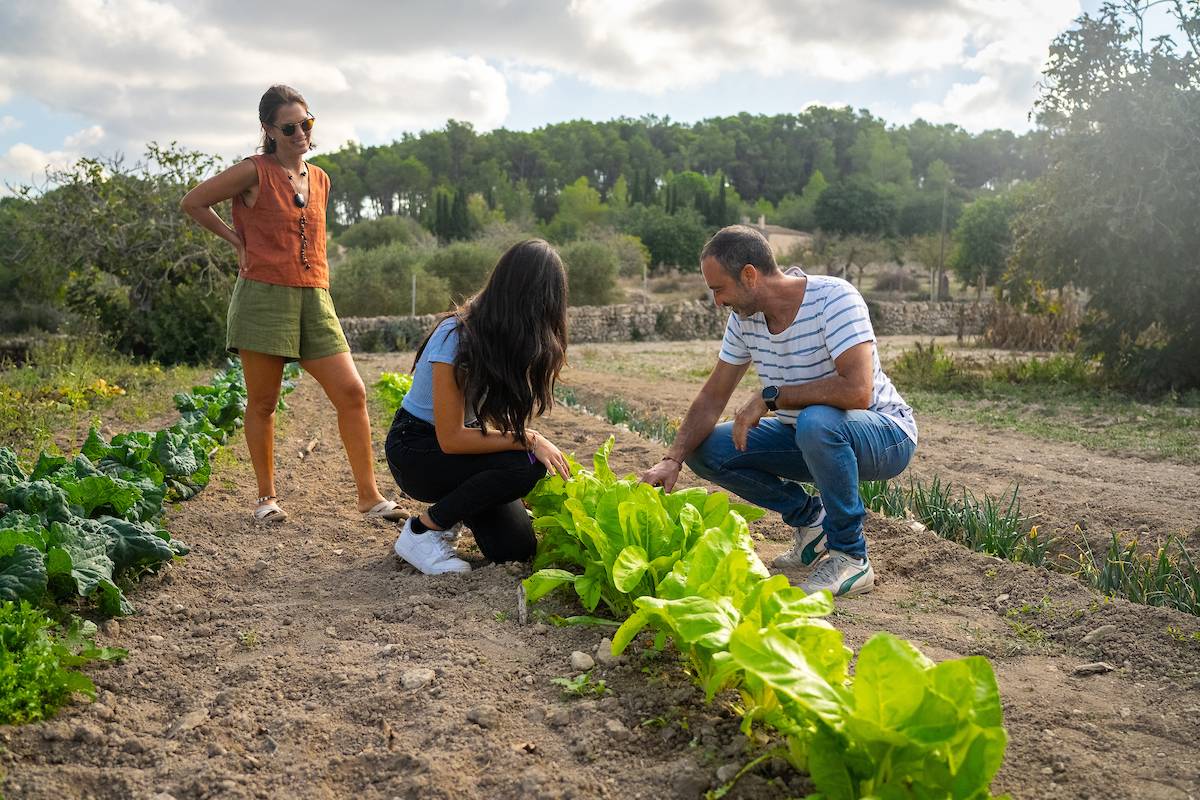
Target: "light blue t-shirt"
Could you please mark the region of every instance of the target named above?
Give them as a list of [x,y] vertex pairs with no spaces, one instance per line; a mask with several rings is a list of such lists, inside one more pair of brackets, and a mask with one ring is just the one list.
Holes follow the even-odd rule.
[[[402,407],[413,415],[431,424],[434,423],[433,386],[432,362],[454,364],[459,344],[458,320],[452,316],[442,321],[435,329],[414,369],[412,386],[402,402]],[[468,423],[474,421],[474,415],[468,408],[464,422]]]

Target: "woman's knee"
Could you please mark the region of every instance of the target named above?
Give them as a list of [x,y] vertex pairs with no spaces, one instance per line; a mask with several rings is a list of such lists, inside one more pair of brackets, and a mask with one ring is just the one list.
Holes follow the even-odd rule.
[[337,410],[342,411],[357,411],[366,407],[366,391],[364,383],[356,377],[336,387],[330,393],[330,398]]
[[539,461],[534,461],[527,466],[523,465],[520,474],[520,478],[521,496],[528,494],[547,473],[546,467]]
[[271,395],[251,395],[247,397],[245,415],[253,419],[260,420],[272,419],[278,406],[278,394]]

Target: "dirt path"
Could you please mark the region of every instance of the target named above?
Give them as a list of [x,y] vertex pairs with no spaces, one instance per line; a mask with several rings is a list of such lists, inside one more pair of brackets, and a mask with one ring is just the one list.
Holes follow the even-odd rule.
[[[396,526],[367,526],[350,508],[350,478],[332,417],[314,381],[304,380],[293,397],[278,449],[281,496],[292,517],[281,529],[258,529],[246,522],[253,492],[250,467],[240,436],[205,494],[171,511],[170,530],[195,548],[181,564],[131,593],[139,612],[99,639],[131,650],[127,663],[93,670],[101,702],[68,708],[53,722],[1,730],[4,797],[13,798],[511,798],[696,798],[718,782],[717,771],[749,759],[736,719],[720,701],[706,707],[671,655],[655,659],[632,653],[621,664],[596,668],[613,692],[600,699],[565,699],[550,679],[569,675],[572,650],[594,651],[603,632],[515,622],[514,589],[525,568],[482,566],[468,576],[428,578],[400,566],[390,550]],[[1194,617],[1099,598],[1069,578],[976,554],[901,524],[872,516],[867,529],[880,584],[874,593],[840,603],[835,620],[855,649],[879,629],[909,638],[936,660],[979,652],[991,658],[999,676],[1011,743],[995,789],[1021,798],[1200,797],[1200,642],[1185,636],[1199,627]],[[586,457],[614,430],[597,418],[560,409],[540,428],[566,448]],[[785,765],[770,763],[745,778],[731,796],[755,799],[803,796],[811,788]],[[619,431],[614,467],[631,471],[656,458],[662,446]],[[754,524],[765,560],[784,549],[788,533],[777,517]],[[1106,675],[1075,676],[1077,665],[1103,659],[1117,668]],[[367,376],[403,365],[402,359],[364,359]],[[315,434],[321,443],[305,460],[296,455]]]

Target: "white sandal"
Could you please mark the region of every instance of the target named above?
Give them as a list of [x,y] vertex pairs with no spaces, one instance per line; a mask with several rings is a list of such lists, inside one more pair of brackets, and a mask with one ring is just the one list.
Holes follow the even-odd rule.
[[263,496],[258,498],[257,503],[258,504],[253,514],[254,523],[262,524],[277,524],[286,520],[287,515],[276,503],[277,496]]
[[407,519],[409,515],[394,501],[385,499],[381,501],[369,510],[361,512],[365,520],[380,520],[390,522],[397,522]]

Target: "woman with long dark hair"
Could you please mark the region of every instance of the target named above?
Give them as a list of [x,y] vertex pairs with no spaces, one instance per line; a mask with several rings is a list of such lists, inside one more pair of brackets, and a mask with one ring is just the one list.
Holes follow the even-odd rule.
[[537,546],[531,523],[521,500],[549,470],[569,478],[567,462],[555,444],[526,424],[553,406],[553,389],[566,358],[566,274],[557,252],[545,241],[534,239],[516,244],[501,256],[484,288],[455,311],[441,319],[419,348],[413,367],[413,383],[393,421],[386,445],[387,462],[399,486],[410,496],[433,505],[406,522],[394,548],[398,556],[426,574],[470,571],[469,564],[455,555],[451,531],[460,521],[470,528],[483,555],[496,563],[531,559]]
[[[285,361],[296,361],[319,382],[336,409],[339,429],[356,484],[358,509],[366,518],[398,521],[403,515],[395,502],[382,497],[376,484],[366,394],[329,295],[325,239],[329,178],[323,170],[303,160],[313,145],[311,134],[316,121],[303,97],[291,86],[271,86],[260,100],[258,112],[262,131],[261,153],[240,162],[195,187],[182,199],[182,209],[200,224],[235,247],[238,255],[239,272],[228,314],[227,349],[241,356],[247,390],[245,436],[259,489],[253,520],[265,523],[282,522],[287,516],[277,502],[274,468],[274,413],[278,403]],[[211,207],[232,198],[234,228],[230,228]]]

